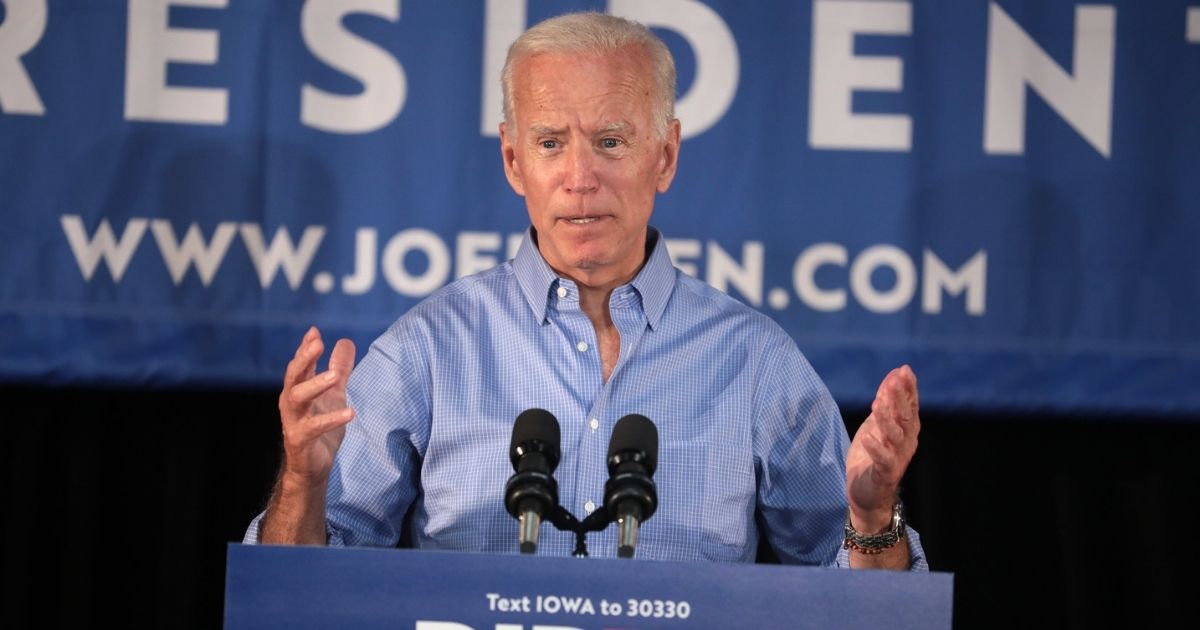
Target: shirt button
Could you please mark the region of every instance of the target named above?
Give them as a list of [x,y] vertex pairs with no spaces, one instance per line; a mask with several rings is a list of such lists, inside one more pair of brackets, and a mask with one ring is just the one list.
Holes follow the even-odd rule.
[[557,293],[558,297],[563,298],[567,296],[568,292],[566,288],[560,286],[559,288],[558,286]]
[[589,425],[592,431],[596,431],[598,428],[599,424],[598,419],[594,418],[593,417],[590,421]]
[[586,352],[588,349],[588,344],[581,341],[577,343],[576,347],[579,352]]
[[595,504],[590,500],[585,503],[584,508],[587,513],[592,513],[596,508]]

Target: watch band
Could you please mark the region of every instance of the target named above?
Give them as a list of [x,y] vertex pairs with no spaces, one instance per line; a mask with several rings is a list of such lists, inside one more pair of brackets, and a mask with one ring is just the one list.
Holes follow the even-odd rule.
[[874,555],[892,547],[905,536],[905,523],[902,504],[898,498],[893,507],[891,523],[889,530],[880,534],[866,535],[855,530],[851,524],[848,511],[844,529],[843,548],[858,551],[863,554]]

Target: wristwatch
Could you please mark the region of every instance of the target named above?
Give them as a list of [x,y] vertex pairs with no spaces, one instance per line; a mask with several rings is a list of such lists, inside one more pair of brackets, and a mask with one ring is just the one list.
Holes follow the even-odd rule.
[[858,550],[862,554],[874,555],[892,547],[905,536],[905,521],[903,515],[903,504],[898,498],[893,506],[891,525],[887,531],[879,534],[871,535],[862,534],[853,528],[848,511],[844,529],[843,549]]

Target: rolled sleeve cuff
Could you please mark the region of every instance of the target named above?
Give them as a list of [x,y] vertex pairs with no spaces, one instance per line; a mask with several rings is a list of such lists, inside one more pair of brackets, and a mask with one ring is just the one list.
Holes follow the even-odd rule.
[[[242,544],[254,545],[261,544],[260,537],[260,531],[261,522],[265,512],[261,512],[250,523],[243,537]],[[342,534],[326,525],[326,541],[328,546],[345,546]]]
[[260,524],[265,512],[261,512],[250,523],[245,533],[242,543],[256,545],[260,543],[259,536],[259,530]]

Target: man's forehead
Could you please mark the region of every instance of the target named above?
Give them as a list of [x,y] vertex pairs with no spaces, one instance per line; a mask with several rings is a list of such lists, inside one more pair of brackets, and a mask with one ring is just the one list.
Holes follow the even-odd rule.
[[546,51],[529,54],[514,65],[514,71],[518,74],[535,67],[600,65],[624,70],[632,74],[643,77],[649,77],[652,71],[652,64],[648,53],[640,47],[629,46],[618,49],[604,50],[577,50]]
[[522,91],[535,97],[558,94],[586,96],[589,92],[598,95],[611,91],[620,93],[649,95],[653,79],[652,67],[645,55],[635,50],[619,50],[607,52],[585,53],[544,53],[533,55],[523,60],[514,67],[514,86],[519,97]]
[[533,56],[517,66],[513,98],[518,115],[525,127],[553,128],[573,122],[562,118],[572,118],[582,110],[590,112],[589,126],[612,130],[634,126],[634,119],[651,114],[652,92],[649,66],[638,55],[619,51],[603,55],[595,53],[550,53]]

